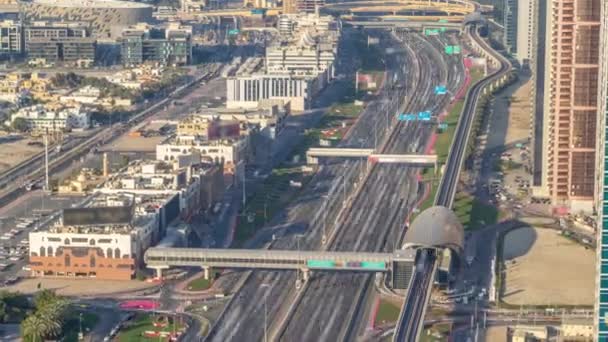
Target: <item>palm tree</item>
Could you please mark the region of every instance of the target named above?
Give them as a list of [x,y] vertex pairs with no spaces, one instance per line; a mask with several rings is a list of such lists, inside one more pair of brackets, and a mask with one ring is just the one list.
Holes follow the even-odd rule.
[[28,341],[37,342],[43,342],[46,335],[48,321],[36,314],[32,314],[24,320],[21,324],[22,335],[24,340]]

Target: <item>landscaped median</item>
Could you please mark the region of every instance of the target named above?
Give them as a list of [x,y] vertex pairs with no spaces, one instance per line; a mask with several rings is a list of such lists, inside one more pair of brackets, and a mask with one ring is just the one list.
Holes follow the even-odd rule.
[[125,324],[118,336],[118,341],[122,342],[143,341],[168,341],[176,338],[186,330],[186,324],[179,318],[173,316],[158,314],[142,313],[136,315],[133,319]]
[[[502,215],[496,207],[492,205],[484,203],[465,193],[458,193],[455,199],[454,210],[459,218],[465,229],[473,229],[496,223],[502,218]],[[464,107],[465,97],[453,101],[443,122],[447,126],[442,130],[437,130],[434,148],[434,152],[438,157],[438,165],[444,165],[447,159],[458,122]],[[421,179],[428,188],[427,196],[417,209],[417,213],[433,206],[441,175],[435,174],[431,168],[425,168],[421,174]],[[471,135],[476,136],[481,124],[483,115],[487,110],[490,95],[482,95],[478,104],[476,116],[471,131]],[[465,94],[470,90],[470,88],[485,77],[483,70],[480,68],[467,68],[468,75],[463,87],[464,91],[458,92]],[[467,148],[467,155],[469,155],[473,148],[472,144],[475,139],[471,139]],[[502,87],[494,90],[494,93],[500,91]],[[508,81],[503,87],[509,85]]]

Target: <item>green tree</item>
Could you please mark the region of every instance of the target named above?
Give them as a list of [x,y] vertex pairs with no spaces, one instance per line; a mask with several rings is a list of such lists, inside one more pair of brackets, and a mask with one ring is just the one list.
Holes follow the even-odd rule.
[[54,292],[48,289],[42,289],[44,290],[38,292],[35,296],[34,299],[34,303],[37,310],[44,310],[44,308],[59,301],[61,298]]
[[15,119],[14,119],[11,125],[13,129],[18,131],[21,132],[26,132],[29,128],[29,126],[27,120],[24,118],[19,117]]
[[24,320],[21,324],[21,334],[24,340],[25,341],[40,342],[44,341],[44,337],[46,336],[48,320],[43,319],[43,318],[36,314],[32,314]]

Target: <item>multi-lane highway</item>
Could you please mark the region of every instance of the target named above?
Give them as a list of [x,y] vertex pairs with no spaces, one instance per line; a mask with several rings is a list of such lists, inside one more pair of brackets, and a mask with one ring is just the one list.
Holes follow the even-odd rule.
[[[485,87],[503,77],[511,68],[509,61],[489,47],[478,35],[475,26],[470,26],[467,31],[472,39],[500,62],[500,67],[489,76],[473,85],[466,97],[461,117],[459,121],[445,167],[443,178],[438,189],[435,204],[449,208],[452,206],[461,171],[467,151],[467,142],[470,135],[479,96]],[[437,265],[436,260],[436,250],[421,250],[418,254],[418,264],[412,278],[410,288],[406,297],[395,332],[394,341],[415,341],[420,333]]]
[[[401,229],[405,213],[413,207],[420,193],[414,169],[396,165],[375,167],[364,180],[366,162],[351,161],[323,165],[307,189],[302,199],[288,214],[289,235],[274,242],[273,247],[283,249],[318,249],[325,228],[329,242],[320,248],[335,250],[375,251],[394,248],[393,242]],[[371,277],[349,274],[317,275],[299,292],[295,291],[296,276],[292,273],[256,271],[247,273],[240,289],[208,336],[207,340],[259,340],[263,338],[265,321],[269,322],[268,335],[286,340],[335,340],[351,332],[351,323],[361,314],[360,295]],[[386,57],[388,78],[378,100],[369,104],[343,145],[354,147],[373,147],[377,141],[386,141],[383,150],[391,153],[421,152],[434,126],[421,123],[396,123],[392,118],[399,111],[440,111],[449,99],[433,95],[434,86],[447,83],[453,92],[460,82],[461,72],[451,72],[459,67],[459,57],[447,58],[441,55],[442,45],[436,38],[426,39],[415,34],[407,34],[408,44],[402,44],[385,32],[383,41],[390,43],[393,53]],[[308,203],[320,194],[325,194],[317,207]],[[375,129],[380,132],[378,140],[370,133]],[[293,231],[305,234],[294,237]]]

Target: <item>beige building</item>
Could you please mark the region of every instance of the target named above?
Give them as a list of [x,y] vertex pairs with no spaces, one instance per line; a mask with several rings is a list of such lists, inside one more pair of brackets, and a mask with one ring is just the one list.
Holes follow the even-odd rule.
[[553,205],[577,212],[581,210],[590,211],[592,207],[594,191],[595,153],[597,131],[596,127],[600,20],[600,2],[596,0],[553,0],[548,2],[547,19],[547,31],[545,63],[544,122],[543,131],[542,172],[542,185],[535,189],[535,195],[549,197]]

